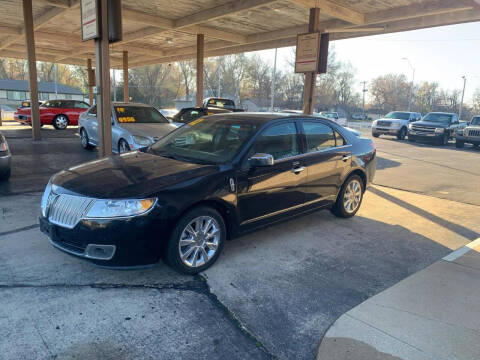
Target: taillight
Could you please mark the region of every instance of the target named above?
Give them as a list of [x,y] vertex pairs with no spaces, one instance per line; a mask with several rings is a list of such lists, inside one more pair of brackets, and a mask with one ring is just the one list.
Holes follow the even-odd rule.
[[5,142],[1,142],[0,145],[0,151],[7,151],[8,149],[7,143]]
[[371,145],[374,151],[376,151],[376,146],[373,140],[371,140]]

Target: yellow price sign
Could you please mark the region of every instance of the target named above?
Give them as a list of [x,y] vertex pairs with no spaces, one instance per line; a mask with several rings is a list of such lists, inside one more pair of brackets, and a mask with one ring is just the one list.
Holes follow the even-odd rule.
[[135,118],[133,117],[119,117],[118,119],[119,123],[133,123],[135,122]]
[[121,107],[117,107],[116,109],[118,113],[122,113],[125,112],[125,108]]
[[203,121],[205,119],[201,117],[189,123],[188,124],[188,125],[193,126]]

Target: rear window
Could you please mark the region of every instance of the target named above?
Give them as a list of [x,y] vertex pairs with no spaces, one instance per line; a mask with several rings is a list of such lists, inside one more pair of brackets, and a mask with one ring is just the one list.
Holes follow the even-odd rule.
[[406,112],[390,112],[384,117],[390,119],[394,119],[409,120],[410,116],[410,113]]
[[116,117],[119,123],[170,123],[159,111],[152,107],[144,106],[114,106]]
[[235,108],[235,105],[233,101],[228,99],[211,99],[208,101],[208,105],[211,106],[221,107],[224,108],[231,109]]

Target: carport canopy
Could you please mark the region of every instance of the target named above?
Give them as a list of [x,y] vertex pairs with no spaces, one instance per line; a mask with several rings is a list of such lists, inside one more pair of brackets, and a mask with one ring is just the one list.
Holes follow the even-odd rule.
[[[128,68],[197,58],[197,67],[204,64],[199,58],[217,56],[296,45],[296,34],[307,33],[311,29],[323,33],[330,33],[330,41],[370,35],[397,32],[476,21],[480,21],[480,0],[279,0],[184,0],[173,2],[166,0],[122,0],[123,40],[110,45],[110,68],[118,68],[128,72]],[[32,0],[0,0],[0,48],[2,57],[25,58],[42,61],[86,66],[94,56],[94,41],[81,42],[80,0],[33,0],[31,12],[33,25],[24,10]],[[201,77],[197,81],[197,104],[202,94],[203,82]],[[304,100],[313,97],[313,91],[306,90]],[[34,50],[27,51],[33,40],[32,31],[34,35]],[[32,79],[30,86],[32,93],[37,88]],[[35,124],[32,120],[35,139]]]

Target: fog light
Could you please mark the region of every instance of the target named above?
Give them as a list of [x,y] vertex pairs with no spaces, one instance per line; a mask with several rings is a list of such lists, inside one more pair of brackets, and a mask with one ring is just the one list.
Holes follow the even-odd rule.
[[113,258],[116,248],[116,246],[112,245],[107,245],[89,244],[86,249],[85,252],[85,256],[86,258],[102,260],[109,260]]

